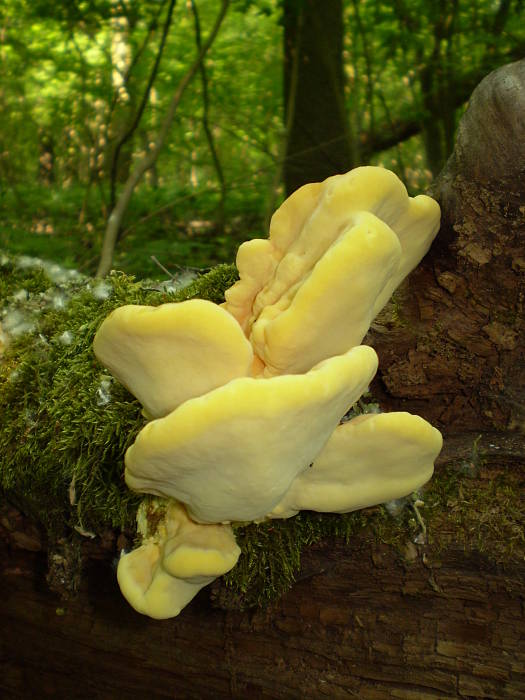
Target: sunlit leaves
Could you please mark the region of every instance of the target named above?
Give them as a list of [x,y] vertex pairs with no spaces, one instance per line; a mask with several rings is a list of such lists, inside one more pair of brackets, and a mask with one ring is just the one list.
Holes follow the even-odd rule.
[[[105,188],[112,149],[121,129],[128,127],[151,71],[168,0],[56,0],[4,0],[0,8],[0,178],[9,185],[37,178],[42,147],[52,142],[54,178],[56,184]],[[346,0],[344,53],[347,108],[363,162],[375,157],[375,136],[391,133],[407,124],[421,125],[443,107],[444,97],[450,101],[453,118],[462,102],[485,73],[525,51],[524,3],[495,0],[435,0]],[[278,169],[283,137],[282,69],[282,0],[235,0],[206,63],[209,94],[209,122],[215,136],[229,194],[256,188],[269,192]],[[198,198],[217,189],[216,177],[202,125],[202,87],[196,79],[186,93],[151,181],[185,194],[188,186]],[[174,88],[196,55],[192,15],[185,2],[179,1],[152,94],[130,148],[131,164],[142,154],[157,132]],[[130,68],[123,77],[127,101],[118,100],[112,82],[111,41],[115,16],[126,16]],[[411,170],[423,172],[426,164],[413,160],[424,149],[422,140],[380,157],[384,163],[394,165],[402,178]],[[217,0],[197,0],[205,38],[217,10]],[[408,177],[411,187],[420,187],[422,183]]]

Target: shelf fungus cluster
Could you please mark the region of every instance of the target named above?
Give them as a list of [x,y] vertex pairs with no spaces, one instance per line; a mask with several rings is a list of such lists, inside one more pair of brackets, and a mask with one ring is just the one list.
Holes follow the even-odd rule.
[[176,616],[201,587],[233,568],[240,554],[230,523],[291,517],[301,510],[344,513],[407,495],[429,480],[442,443],[440,433],[423,419],[407,413],[365,414],[341,423],[343,417],[366,390],[378,367],[375,350],[361,343],[371,323],[403,278],[420,262],[439,229],[439,205],[426,195],[411,198],[396,175],[382,168],[364,167],[303,187],[286,200],[272,218],[269,239],[244,242],[237,255],[240,280],[227,291],[222,306],[198,299],[156,307],[126,306],[117,309],[101,324],[93,347],[100,362],[139,399],[149,420],[125,455],[125,481],[132,490],[165,498],[153,533],[138,523],[144,544],[119,559],[118,578],[122,592],[135,610],[158,619]]

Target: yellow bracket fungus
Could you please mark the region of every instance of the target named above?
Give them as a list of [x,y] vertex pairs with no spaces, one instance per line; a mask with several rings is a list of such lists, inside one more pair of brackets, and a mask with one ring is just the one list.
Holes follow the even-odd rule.
[[165,415],[187,400],[205,393],[237,377],[246,375],[250,372],[253,360],[252,348],[234,319],[219,306],[204,300],[190,300],[182,303],[169,303],[156,307],[129,305],[118,308],[103,322],[95,337],[94,350],[100,362],[141,402],[148,417],[155,418]]
[[156,308],[128,306],[115,310],[103,323],[93,343],[97,357],[141,402],[149,419],[126,454],[125,480],[131,489],[168,499],[166,510],[153,537],[140,527],[144,544],[119,560],[118,579],[122,592],[135,609],[154,618],[174,617],[204,585],[232,568],[240,555],[228,523],[291,517],[301,510],[344,513],[407,495],[429,480],[442,443],[440,433],[421,418],[407,413],[363,415],[341,424],[341,419],[364,392],[378,368],[375,350],[361,343],[371,323],[400,282],[421,260],[439,229],[439,205],[426,195],[411,198],[395,174],[381,168],[363,167],[299,189],[273,214],[269,240],[251,240],[240,247],[237,258],[240,280],[227,291],[222,307],[198,299]]
[[433,471],[433,463],[442,446],[441,433],[420,417],[404,412],[360,415],[338,426],[323,449],[313,463],[312,468],[304,471],[295,479],[284,498],[268,516],[275,518],[291,517],[301,510],[344,513],[400,498],[417,490],[430,479]]
[[426,253],[439,228],[440,212],[438,204],[428,196],[409,197],[405,187],[395,174],[382,168],[368,166],[357,168],[344,175],[333,176],[321,183],[305,185],[285,201],[272,217],[269,240],[252,240],[241,245],[237,258],[240,280],[227,291],[224,307],[238,320],[262,362],[265,376],[305,371],[321,360],[340,353],[361,342],[372,320],[387,302],[394,290]]
[[[137,611],[157,619],[164,619],[178,615],[182,608],[193,599],[200,589],[233,568],[237,562],[240,552],[230,527],[223,525],[200,525],[189,519],[183,506],[170,500],[152,536],[148,532],[147,513],[138,512],[139,531],[145,540],[140,547],[121,557],[117,571],[117,578],[124,596]],[[140,508],[147,509],[144,505]]]
[[303,375],[287,375],[264,380],[249,378],[236,379],[200,397],[189,400],[165,417],[148,423],[126,453],[126,483],[134,490],[176,499],[186,504],[191,517],[201,523],[261,520],[282,499],[296,476],[306,468],[320,452],[346,411],[366,390],[377,369],[377,355],[369,346],[357,346],[344,355],[330,358]]

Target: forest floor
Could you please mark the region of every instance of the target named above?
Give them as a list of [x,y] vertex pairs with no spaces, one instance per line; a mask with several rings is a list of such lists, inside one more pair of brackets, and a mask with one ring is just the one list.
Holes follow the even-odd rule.
[[[226,208],[224,227],[218,223],[216,203],[212,200],[197,200],[189,195],[176,197],[169,189],[157,191],[145,187],[137,192],[124,223],[122,235],[115,252],[114,267],[138,278],[165,279],[167,272],[174,274],[182,267],[205,269],[221,263],[234,262],[237,249],[242,242],[251,238],[268,236],[263,221],[264,202],[254,199],[249,201],[231,200]],[[4,192],[0,204],[0,248],[12,254],[31,256],[53,261],[92,276],[97,268],[105,225],[101,201],[85,202],[85,195],[82,189],[59,190],[47,187],[35,187]]]

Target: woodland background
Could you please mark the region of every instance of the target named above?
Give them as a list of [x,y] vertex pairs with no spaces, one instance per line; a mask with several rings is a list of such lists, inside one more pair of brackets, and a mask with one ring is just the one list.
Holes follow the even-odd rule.
[[[268,220],[285,195],[303,184],[364,164],[381,164],[398,172],[412,194],[425,190],[451,154],[455,129],[472,89],[491,70],[525,55],[524,0],[323,0],[112,0],[4,0],[0,14],[0,249],[48,258],[93,274],[112,265],[141,277],[164,276],[152,256],[172,273],[179,266],[207,267],[233,258],[241,240],[267,235]],[[116,249],[103,269],[99,265],[102,243],[125,188],[130,195],[121,205],[118,220],[113,219]],[[197,57],[216,26],[212,44],[200,64]]]

